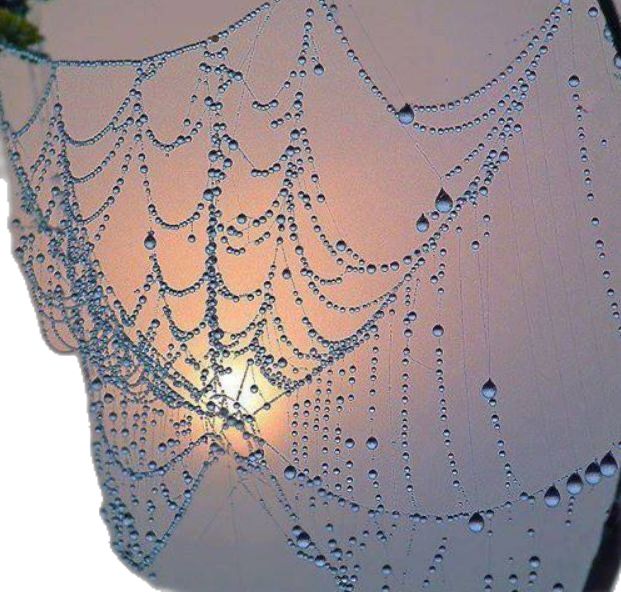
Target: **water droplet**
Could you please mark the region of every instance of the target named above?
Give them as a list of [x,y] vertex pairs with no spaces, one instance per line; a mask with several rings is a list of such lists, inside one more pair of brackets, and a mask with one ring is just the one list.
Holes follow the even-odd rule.
[[566,484],[568,492],[572,495],[578,495],[582,491],[583,487],[583,483],[582,479],[578,473],[573,473],[568,479]]
[[284,469],[284,477],[288,480],[290,481],[296,478],[297,472],[294,466],[290,465]]
[[497,387],[490,377],[483,385],[481,388],[481,395],[485,398],[489,400],[495,397],[497,393]]
[[602,459],[600,467],[602,475],[606,477],[610,477],[614,476],[618,469],[618,465],[616,460],[610,451]]
[[440,337],[444,335],[444,329],[442,325],[438,324],[436,324],[432,329],[432,334],[436,337]]
[[551,508],[557,507],[560,503],[561,499],[560,494],[557,488],[553,485],[546,491],[544,497],[544,501],[547,506]]
[[568,85],[573,88],[577,88],[580,84],[580,80],[578,76],[577,75],[573,75],[569,77],[568,81]]
[[475,533],[478,533],[482,531],[484,527],[484,520],[481,514],[477,512],[473,514],[470,518],[468,522],[468,526],[471,531]]
[[305,532],[303,531],[297,535],[296,539],[296,543],[298,547],[302,549],[306,549],[310,546],[311,542],[310,536]]
[[587,482],[591,485],[597,485],[601,480],[601,473],[599,464],[596,462],[591,462],[587,467],[585,473],[585,478]]
[[314,67],[314,72],[317,76],[321,76],[325,73],[325,69],[323,65],[321,63],[317,63]]
[[374,437],[369,437],[366,443],[368,449],[371,450],[375,450],[378,448],[379,444],[378,440]]
[[144,245],[146,249],[151,250],[155,249],[157,242],[155,238],[154,233],[150,230],[147,234],[146,238],[144,240]]
[[436,198],[435,202],[435,206],[439,213],[446,213],[450,212],[453,206],[453,201],[449,194],[442,188],[441,188]]
[[413,123],[414,119],[414,112],[411,106],[407,102],[397,113],[398,120],[401,124],[406,125]]
[[416,223],[416,228],[418,232],[426,232],[429,228],[429,221],[425,215],[426,214],[421,214]]

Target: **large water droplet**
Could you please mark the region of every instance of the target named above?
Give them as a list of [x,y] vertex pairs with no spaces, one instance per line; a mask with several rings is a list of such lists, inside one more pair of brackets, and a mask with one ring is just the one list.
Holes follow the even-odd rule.
[[147,234],[146,238],[144,240],[144,245],[146,249],[151,250],[155,249],[157,242],[155,238],[154,233],[150,230]]
[[444,335],[444,329],[442,325],[438,324],[436,324],[432,329],[432,334],[436,337],[440,337]]
[[481,514],[477,512],[473,514],[470,518],[468,522],[468,526],[471,531],[475,533],[478,533],[482,531],[484,527],[484,520]]
[[573,473],[568,479],[566,484],[568,492],[572,495],[578,495],[582,491],[583,487],[583,483],[582,479],[578,473]]
[[610,451],[602,459],[600,467],[602,475],[606,477],[610,477],[614,476],[618,469],[618,465],[616,460]]
[[305,532],[303,531],[297,535],[296,539],[296,543],[298,547],[302,549],[306,549],[310,546],[311,542],[310,536]]
[[416,223],[416,228],[418,232],[426,232],[429,228],[429,221],[425,215],[426,214],[421,214]]
[[544,497],[544,501],[547,506],[551,508],[556,507],[560,504],[561,499],[560,494],[557,488],[553,485],[546,491]]
[[591,485],[597,485],[601,480],[601,476],[602,476],[599,464],[596,462],[591,462],[587,467],[585,473],[585,478],[587,482]]
[[397,113],[398,120],[401,124],[406,125],[413,123],[414,119],[414,112],[411,106],[407,102]]
[[442,188],[441,188],[436,198],[435,202],[435,206],[438,211],[442,213],[446,213],[450,212],[453,206],[453,201],[449,194]]
[[489,400],[495,397],[497,393],[497,387],[490,377],[483,385],[481,388],[481,393],[483,397]]

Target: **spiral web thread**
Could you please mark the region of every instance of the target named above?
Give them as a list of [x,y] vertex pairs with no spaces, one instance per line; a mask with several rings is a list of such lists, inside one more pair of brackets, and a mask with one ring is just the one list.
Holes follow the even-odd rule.
[[[2,65],[28,62],[47,78],[30,117],[19,125],[10,119],[3,91],[2,126],[17,195],[12,225],[17,255],[48,342],[59,351],[78,353],[87,382],[95,464],[104,494],[102,511],[116,552],[132,569],[173,586],[176,575],[159,570],[158,557],[173,543],[215,466],[227,464],[233,532],[242,539],[233,500],[242,494],[252,500],[298,557],[320,568],[339,590],[578,589],[585,568],[559,570],[566,549],[549,541],[603,519],[617,470],[619,390],[604,378],[618,358],[621,329],[610,253],[606,214],[615,210],[593,187],[605,157],[590,158],[610,147],[590,141],[588,91],[577,69],[573,35],[584,28],[606,66],[606,98],[619,108],[618,59],[597,12],[560,3],[529,33],[520,52],[501,72],[465,96],[437,104],[393,104],[352,47],[335,5],[283,0],[265,4],[206,41],[138,60],[53,60],[4,47]],[[385,112],[383,124],[410,147],[433,192],[409,224],[411,241],[392,259],[353,246],[364,242],[332,209],[340,197],[322,189],[322,154],[314,149],[311,103],[330,74],[334,62]],[[541,461],[534,471],[503,431],[521,405],[503,399],[522,396],[495,377],[511,359],[495,353],[502,317],[497,288],[510,281],[494,265],[494,240],[514,253],[513,283],[523,313],[525,353],[534,388],[528,404],[539,419],[536,429]],[[71,130],[72,109],[80,109],[80,77],[118,78],[126,88],[112,118],[83,137]],[[290,71],[266,99],[255,86],[253,58],[275,25],[295,31],[298,41]],[[176,67],[195,81],[180,123],[157,125],[157,82]],[[544,124],[546,108],[571,113],[560,132],[564,160],[554,163]],[[544,199],[551,222],[533,215],[534,248],[519,242],[520,211],[536,212]],[[563,366],[587,344],[596,352],[593,368],[566,376]],[[581,432],[553,442],[551,404],[568,431],[578,424]],[[444,172],[433,154],[436,144],[451,152],[468,147]],[[573,192],[558,202],[551,181],[560,171]],[[450,561],[474,566],[461,589],[456,572],[443,566]],[[493,233],[493,210],[506,217],[507,243]],[[274,140],[258,140],[243,127],[252,117]],[[566,261],[564,224],[569,224],[579,249]],[[567,343],[538,323],[567,322]],[[445,492],[438,496],[424,481],[430,466]],[[535,307],[528,276],[533,266],[541,272]],[[418,451],[426,439],[437,442],[430,465]],[[202,185],[200,189],[175,176],[180,170]],[[552,266],[559,279],[554,292],[547,274]],[[540,343],[552,362],[540,365]],[[434,122],[449,115],[460,122],[443,125]],[[203,267],[191,280],[183,268]],[[568,53],[571,75],[562,78]],[[557,298],[567,305],[559,318]]]

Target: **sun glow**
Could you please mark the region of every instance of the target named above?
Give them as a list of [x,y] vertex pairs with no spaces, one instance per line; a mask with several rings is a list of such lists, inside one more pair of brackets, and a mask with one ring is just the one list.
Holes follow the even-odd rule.
[[[273,441],[279,437],[282,431],[280,426],[286,425],[278,411],[272,407],[272,403],[278,401],[279,390],[269,383],[257,369],[246,359],[237,359],[228,366],[229,371],[218,376],[219,392],[227,398],[229,408],[238,410],[253,417],[251,432],[256,431],[256,435],[268,441]],[[256,448],[256,441],[242,430],[235,427],[226,427],[222,434],[232,449],[243,456],[247,455],[252,449]]]
[[248,361],[236,360],[229,366],[230,372],[226,374],[221,374],[218,379],[225,395],[233,401],[238,403],[249,413],[253,415],[264,408],[265,404],[272,400],[277,394],[273,386],[268,383],[255,369]]

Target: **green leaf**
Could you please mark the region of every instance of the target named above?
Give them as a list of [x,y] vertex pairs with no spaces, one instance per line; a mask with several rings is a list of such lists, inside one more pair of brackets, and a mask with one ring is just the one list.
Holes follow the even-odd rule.
[[0,41],[14,46],[21,49],[26,49],[44,40],[36,26],[27,21],[27,19],[4,8],[0,8]]
[[0,0],[0,9],[6,9],[15,14],[22,16],[26,16],[30,8],[27,0]]

